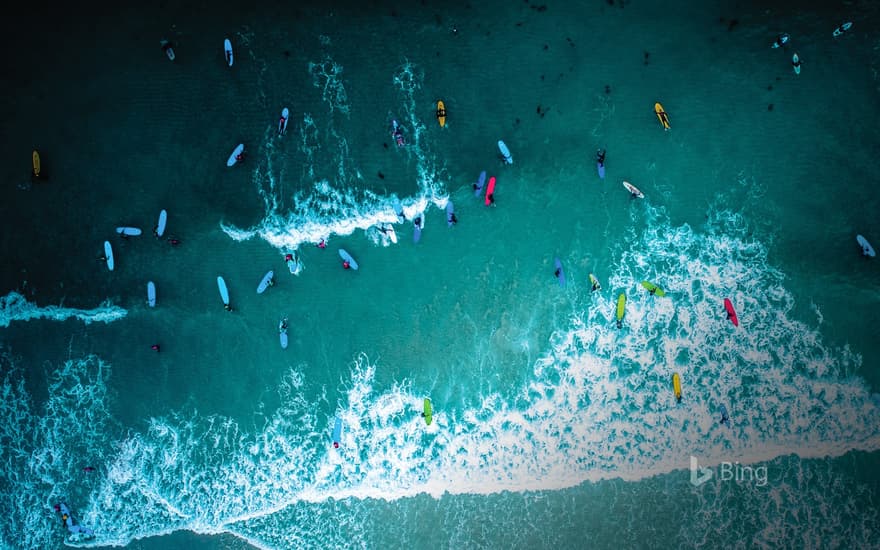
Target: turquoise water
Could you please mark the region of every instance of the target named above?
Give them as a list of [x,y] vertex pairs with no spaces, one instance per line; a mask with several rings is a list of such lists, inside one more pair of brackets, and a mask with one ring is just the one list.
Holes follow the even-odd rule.
[[[0,534],[3,547],[260,548],[398,548],[429,544],[445,548],[720,547],[876,547],[878,536],[878,263],[859,254],[856,233],[880,245],[873,157],[878,115],[877,8],[865,2],[818,13],[696,4],[678,10],[618,1],[586,4],[516,4],[268,8],[189,16],[184,8],[138,9],[101,18],[23,18],[10,29],[25,55],[5,60],[15,78],[7,86],[2,242],[0,494],[12,526]],[[73,544],[52,506],[64,501],[95,538]],[[470,187],[483,170],[498,179],[492,208]],[[30,183],[28,154],[39,148],[49,180]],[[162,208],[178,247],[149,234]],[[115,247],[115,271],[96,261],[105,239]],[[225,312],[217,290],[218,275],[227,281],[234,312]],[[145,234],[122,241],[113,231],[120,224],[141,227]],[[608,148],[606,180],[597,178],[595,149]],[[283,106],[292,112],[286,136],[278,138],[275,124]],[[407,144],[399,149],[389,133],[392,118],[401,122]],[[241,141],[249,156],[233,168],[223,162]],[[672,130],[664,132],[652,109],[659,100],[669,114]],[[338,248],[352,252],[360,270],[342,270]],[[433,114],[438,98],[446,103],[448,125],[440,129]],[[622,328],[614,326],[618,294],[628,296]],[[289,348],[279,346],[277,322],[289,318]],[[515,163],[505,166],[498,158],[497,140],[508,144]],[[258,296],[257,283],[272,268],[277,284]],[[236,47],[233,68],[223,64],[223,37]],[[670,384],[674,371],[681,375],[684,398],[677,404]],[[169,62],[158,45],[162,38],[174,41],[177,59]],[[436,409],[430,427],[419,416],[426,396]],[[157,308],[145,305],[147,280],[157,284]],[[330,441],[335,417],[344,422],[339,450]],[[737,307],[739,328],[725,318],[724,297]],[[424,212],[426,225],[415,245],[412,219]],[[553,277],[556,256],[566,269],[566,288]],[[447,228],[444,207],[452,200],[459,222]],[[780,31],[792,34],[789,47],[769,47]],[[293,276],[282,258],[290,251],[302,264]],[[668,295],[652,297],[639,282],[657,283]],[[646,198],[631,200],[623,181],[639,186]],[[836,39],[830,31],[847,19],[855,24]],[[395,223],[396,245],[376,228]],[[795,76],[789,60],[796,50],[804,63]],[[731,426],[719,425],[721,404],[730,411]],[[587,274],[595,273],[603,288],[591,293]],[[405,223],[394,213],[395,198],[404,206]]]

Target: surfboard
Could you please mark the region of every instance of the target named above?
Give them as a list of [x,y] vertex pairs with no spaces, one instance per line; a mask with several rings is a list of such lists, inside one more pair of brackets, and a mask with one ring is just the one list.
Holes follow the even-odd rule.
[[257,288],[257,293],[262,294],[268,287],[272,281],[274,277],[274,271],[270,269],[264,276],[260,282]]
[[801,63],[799,57],[797,53],[794,53],[792,57],[792,64],[795,74],[799,75],[801,71]]
[[485,201],[485,205],[488,206],[492,205],[494,202],[494,191],[496,182],[496,178],[494,176],[489,178],[489,179],[486,191]]
[[106,263],[108,270],[113,271],[115,266],[112,247],[109,241],[104,241],[104,255],[106,259]]
[[443,101],[439,100],[437,103],[437,110],[436,114],[440,127],[444,127],[446,123],[446,118],[445,105]]
[[423,411],[422,416],[424,417],[426,425],[430,425],[432,421],[432,406],[430,398],[424,398],[423,405]]
[[417,244],[420,240],[422,232],[424,225],[424,211],[413,219],[414,230],[413,235],[413,242]]
[[778,35],[776,41],[770,46],[773,48],[778,48],[782,45],[783,45],[789,41],[790,37],[787,33],[782,33],[784,34]]
[[227,37],[224,41],[224,52],[226,61],[228,66],[232,68],[234,60],[232,45],[230,40]]
[[157,237],[162,237],[165,231],[167,220],[167,213],[165,209],[162,209],[160,212],[156,228],[155,229],[155,233]]
[[724,404],[720,404],[719,410],[721,417],[720,423],[725,424],[731,428],[729,415],[727,409]]
[[724,298],[724,306],[727,312],[728,319],[731,321],[734,326],[738,326],[738,317],[736,312],[729,298]]
[[148,304],[150,308],[155,307],[156,303],[156,290],[155,285],[153,281],[149,281],[147,285],[147,290]]
[[280,345],[282,349],[287,349],[288,345],[288,330],[285,326],[287,320],[286,318],[279,321],[279,335]]
[[336,416],[332,433],[332,439],[334,447],[338,447],[341,442],[341,437],[342,423],[341,418],[337,417]]
[[32,152],[32,164],[33,176],[36,178],[40,178],[41,172],[41,159],[38,150],[34,149]]
[[299,259],[297,253],[292,253],[293,259],[286,262],[290,273],[295,275],[298,273],[300,265],[299,264]]
[[672,377],[672,383],[673,387],[674,395],[677,401],[680,402],[682,397],[681,385],[681,381],[679,373],[674,373]]
[[669,130],[670,126],[668,116],[664,109],[662,105],[658,102],[659,103],[655,103],[655,112],[661,124],[665,130]]
[[616,313],[617,328],[622,328],[622,322],[624,317],[625,311],[626,298],[625,293],[620,293],[617,300]]
[[848,30],[852,27],[852,22],[847,22],[837,27],[833,32],[833,37],[837,37],[839,36]]
[[624,180],[623,185],[634,197],[640,198],[644,198],[644,194],[636,187],[630,183]]
[[594,275],[595,274],[590,273],[589,275],[589,279],[591,284],[591,292],[599,290],[601,290],[601,285],[598,280]]
[[406,219],[401,203],[398,197],[394,196],[392,202],[392,207],[397,216],[400,223],[404,222]]
[[506,164],[513,164],[513,160],[509,150],[507,146],[504,141],[500,140],[498,142],[498,147],[503,157]]
[[605,175],[606,173],[604,163],[601,163],[597,161],[597,171],[600,178],[601,179],[605,179]]
[[477,182],[473,184],[474,194],[476,196],[480,196],[482,192],[484,186],[486,182],[486,175],[487,177],[486,171],[482,171],[479,177]]
[[565,275],[562,264],[559,257],[554,258],[555,272],[559,285],[563,288],[566,286],[566,282]]
[[288,124],[289,116],[289,110],[286,106],[282,111],[279,121],[278,133],[279,137],[284,135],[286,133],[286,129]]
[[875,257],[875,251],[871,245],[864,236],[860,234],[856,236],[857,243],[861,246],[862,250],[862,255],[870,257]]
[[229,305],[229,295],[227,286],[225,281],[222,276],[218,276],[217,281],[219,292],[222,300],[225,305]]
[[121,235],[128,236],[140,236],[142,232],[140,228],[130,227],[126,226],[116,227],[116,232]]
[[229,157],[227,161],[227,166],[230,167],[236,164],[238,161],[236,157],[244,151],[244,144],[242,143],[237,146],[233,151]]
[[452,200],[448,200],[446,207],[446,211],[447,221],[448,227],[452,227],[455,223],[453,220],[454,212],[454,206]]
[[175,53],[172,46],[170,42],[166,40],[161,40],[160,43],[167,56],[169,60],[174,61],[176,57]]
[[398,240],[395,229],[391,223],[387,223],[384,228],[385,229],[384,233],[388,236],[392,243],[397,244]]
[[344,249],[339,248],[339,254],[342,259],[349,262],[350,268],[354,270],[358,270],[359,266],[352,256]]
[[659,297],[665,297],[665,292],[661,288],[654,284],[648,281],[642,281],[641,285],[652,294]]

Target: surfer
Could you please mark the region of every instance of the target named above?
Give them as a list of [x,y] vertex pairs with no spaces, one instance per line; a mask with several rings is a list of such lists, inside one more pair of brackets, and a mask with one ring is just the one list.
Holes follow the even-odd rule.
[[396,120],[392,120],[392,130],[391,134],[394,138],[398,146],[401,147],[405,145],[405,141],[404,141],[402,129]]
[[236,162],[243,162],[245,155],[244,151],[241,151],[243,152],[237,154],[235,157]]
[[96,470],[95,468],[90,466],[87,466],[83,468],[83,472],[88,472],[86,473],[93,472]]
[[494,206],[495,201],[494,197],[494,193],[490,193],[487,197],[489,204]]
[[726,408],[722,408],[721,413],[720,425],[721,424],[726,424],[729,428],[730,426],[730,419],[728,414]]
[[321,240],[316,246],[321,249],[325,249],[326,248],[326,244],[325,239],[321,239]]
[[279,332],[284,334],[287,330],[288,326],[288,318],[283,318],[279,325]]
[[153,234],[156,238],[160,238],[160,236],[158,232],[158,225],[155,225],[153,229]]
[[350,269],[350,262],[347,260],[343,260],[342,265],[344,269]]
[[556,268],[554,274],[556,278],[559,278],[561,273],[561,268]]
[[436,116],[439,120],[442,117],[446,117],[446,114],[445,107],[438,107],[436,111]]
[[449,222],[454,225],[457,224],[457,220],[458,221],[456,216],[455,213],[451,213],[453,214],[450,214]]
[[788,33],[778,34],[776,40],[773,45],[774,48],[778,48],[785,44],[789,39],[789,35],[787,34]]
[[800,67],[802,63],[797,53],[795,53],[792,59],[792,65],[795,71],[798,72]]
[[591,288],[591,292],[593,292],[601,289],[601,285],[597,279],[593,279],[592,285]]
[[176,246],[180,244],[180,240],[176,238],[172,237],[170,237],[166,239],[170,244],[172,246]]
[[605,162],[606,150],[598,150],[597,148],[596,159],[597,157],[597,162],[600,167],[603,167]]

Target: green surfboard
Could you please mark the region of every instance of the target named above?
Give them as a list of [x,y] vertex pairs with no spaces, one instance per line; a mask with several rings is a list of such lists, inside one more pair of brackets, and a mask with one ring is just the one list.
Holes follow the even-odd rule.
[[430,425],[432,421],[432,407],[431,402],[429,398],[425,398],[423,405],[423,411],[422,416],[424,417],[426,425]]
[[616,312],[617,326],[619,328],[621,327],[623,318],[625,313],[625,309],[626,299],[625,293],[620,293],[617,302]]
[[653,295],[661,297],[665,296],[665,292],[661,288],[654,284],[648,281],[641,281],[641,285],[646,289]]

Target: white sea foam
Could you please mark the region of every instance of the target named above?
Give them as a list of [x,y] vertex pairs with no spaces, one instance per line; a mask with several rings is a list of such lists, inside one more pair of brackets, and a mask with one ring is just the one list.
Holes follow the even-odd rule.
[[38,319],[46,319],[56,321],[64,321],[71,318],[79,319],[86,324],[97,322],[109,323],[121,319],[127,315],[127,310],[114,305],[109,299],[101,303],[98,307],[88,310],[58,306],[45,306],[41,307],[29,301],[19,293],[13,291],[0,298],[0,327],[8,327],[12,321],[28,321]]

